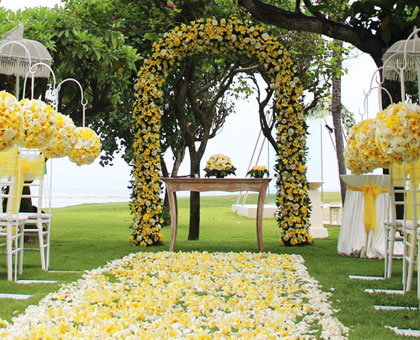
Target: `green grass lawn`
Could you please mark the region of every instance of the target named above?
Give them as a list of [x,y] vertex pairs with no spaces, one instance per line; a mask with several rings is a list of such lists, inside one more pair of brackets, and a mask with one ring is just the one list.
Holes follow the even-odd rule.
[[[164,245],[145,248],[133,247],[128,240],[130,233],[131,217],[127,202],[114,204],[94,204],[55,209],[53,211],[50,270],[59,271],[79,271],[66,273],[60,272],[43,272],[40,267],[38,252],[25,252],[23,279],[58,280],[57,284],[39,284],[23,285],[6,282],[5,256],[1,258],[0,275],[0,292],[9,293],[34,294],[30,299],[21,301],[0,299],[0,318],[10,321],[14,315],[21,313],[30,304],[35,304],[48,293],[57,289],[60,284],[77,280],[82,276],[83,271],[102,266],[109,261],[137,251],[163,251],[169,248],[170,226],[164,227],[163,232],[166,238]],[[360,275],[383,275],[383,260],[362,259],[350,257],[339,256],[336,251],[339,227],[328,225],[329,239],[316,239],[313,245],[301,247],[280,247],[278,243],[279,229],[275,219],[265,219],[263,225],[265,252],[301,254],[311,275],[319,281],[325,291],[331,292],[331,300],[334,308],[340,310],[337,316],[343,324],[350,328],[350,339],[399,339],[391,332],[383,327],[387,325],[416,329],[420,328],[420,312],[395,311],[391,312],[375,312],[373,305],[378,304],[401,304],[413,306],[419,305],[415,291],[404,296],[370,295],[364,293],[364,288],[380,288],[401,289],[401,261],[395,261],[393,278],[384,282],[373,282],[347,279],[349,274]],[[236,200],[236,196],[224,196],[220,197],[202,196],[200,241],[187,241],[189,211],[187,198],[179,198],[179,225],[175,251],[244,251],[257,252],[255,220],[237,215],[231,212],[231,206]],[[339,201],[339,197],[336,193],[327,196],[324,192],[324,201]],[[251,203],[257,198],[251,195],[247,203]],[[413,287],[418,285],[415,279]]]

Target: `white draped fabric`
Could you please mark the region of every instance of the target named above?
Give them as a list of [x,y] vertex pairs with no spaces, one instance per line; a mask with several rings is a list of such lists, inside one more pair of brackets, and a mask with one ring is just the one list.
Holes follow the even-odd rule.
[[[379,194],[376,199],[376,218],[377,224],[375,229],[369,232],[365,230],[365,225],[363,221],[365,206],[364,196],[362,192],[348,189],[347,188],[346,197],[342,215],[342,219],[337,248],[339,254],[356,256],[368,258],[383,258],[385,255],[385,234],[384,221],[387,217],[387,209],[389,209],[389,193],[383,193]],[[390,180],[388,175],[341,175],[342,180],[349,186],[361,188],[367,184],[372,185],[376,184],[381,188],[388,189]]]

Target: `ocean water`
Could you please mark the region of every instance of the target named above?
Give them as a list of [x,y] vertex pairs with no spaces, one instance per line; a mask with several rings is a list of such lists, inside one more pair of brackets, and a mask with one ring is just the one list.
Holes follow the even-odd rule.
[[[130,202],[130,191],[127,189],[95,189],[91,190],[79,189],[53,189],[51,196],[51,207],[54,208],[78,205],[85,204],[100,203]],[[201,193],[202,196],[212,196],[235,195],[239,195],[239,192],[211,191]],[[189,192],[185,191],[176,192],[178,197],[189,197]],[[245,193],[243,191],[240,199],[242,200]]]
[[51,195],[51,207],[61,207],[93,203],[104,203],[125,202],[129,202],[130,198],[130,191],[127,189],[120,190],[118,189],[97,189],[93,190],[75,189],[53,189]]

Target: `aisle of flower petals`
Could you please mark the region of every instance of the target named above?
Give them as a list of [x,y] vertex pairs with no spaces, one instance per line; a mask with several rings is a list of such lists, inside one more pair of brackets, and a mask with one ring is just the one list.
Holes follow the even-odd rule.
[[267,253],[209,253],[205,252],[177,253],[166,252],[152,253],[144,252],[129,255],[85,274],[79,281],[64,286],[57,292],[50,294],[36,306],[29,306],[25,313],[15,318],[13,323],[0,330],[0,337],[34,339],[258,339],[345,339],[348,331],[335,316],[328,299],[331,293],[322,292],[318,282],[309,276],[302,257],[297,255],[282,255]]

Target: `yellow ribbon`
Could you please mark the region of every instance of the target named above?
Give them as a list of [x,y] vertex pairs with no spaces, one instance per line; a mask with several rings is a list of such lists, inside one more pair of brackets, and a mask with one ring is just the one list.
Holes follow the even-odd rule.
[[377,225],[376,216],[376,199],[379,194],[389,192],[388,188],[382,188],[375,184],[367,184],[362,187],[358,187],[347,185],[348,190],[358,191],[362,192],[364,197],[364,216],[363,221],[365,225],[365,230],[368,231],[375,230]]
[[18,147],[15,146],[5,150],[0,151],[0,175],[1,177],[6,176],[10,176],[14,175],[16,171],[16,167],[18,163]]
[[19,186],[15,185],[15,191],[13,207],[13,212],[14,214],[18,212],[20,208],[21,198],[23,190],[25,180],[32,181],[36,178],[42,179],[44,174],[45,161],[45,157],[42,155],[40,155],[32,161],[26,158],[21,158],[20,163],[20,177],[19,174],[19,167],[16,167],[16,178],[19,178]]
[[[14,215],[19,211],[22,193],[25,180],[33,180],[36,178],[42,179],[44,175],[45,159],[44,155],[37,155],[33,161],[26,158],[19,159],[18,149],[17,147],[13,147],[0,153],[0,176],[16,176],[16,180],[14,192],[14,197],[12,211]],[[7,209],[9,209],[9,200],[8,202]]]
[[[405,186],[404,180],[406,176],[409,180],[411,186],[415,187],[419,185],[420,181],[420,160],[415,162],[407,163],[405,167],[406,175],[405,177],[404,172],[404,168],[403,164],[393,163],[391,173],[394,184],[394,186]],[[406,219],[412,219],[412,211],[413,191],[408,189],[408,193],[406,199]],[[420,202],[420,192],[416,191],[415,196],[416,194],[416,202]],[[401,185],[395,183],[397,182],[401,182]]]

